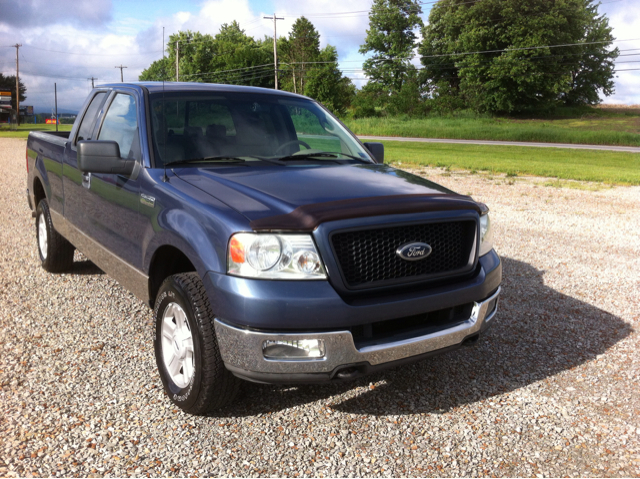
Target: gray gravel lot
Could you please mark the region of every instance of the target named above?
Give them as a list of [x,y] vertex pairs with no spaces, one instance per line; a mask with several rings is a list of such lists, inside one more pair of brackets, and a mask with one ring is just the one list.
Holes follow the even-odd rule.
[[25,197],[25,140],[0,138],[0,391],[0,476],[201,476],[640,476],[640,353],[637,330],[640,320],[640,188],[569,189],[544,186],[544,179],[491,177],[424,168],[419,172],[462,193],[470,193],[492,207],[497,249],[504,261],[503,296],[495,325],[478,345],[344,385],[285,387],[246,384],[236,405],[211,417],[189,417],[165,400],[152,353],[151,310],[78,254],[72,274],[48,275],[38,265],[34,224]]

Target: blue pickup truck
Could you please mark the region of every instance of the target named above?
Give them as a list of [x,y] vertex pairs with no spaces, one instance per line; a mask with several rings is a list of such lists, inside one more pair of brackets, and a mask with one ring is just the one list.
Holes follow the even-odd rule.
[[501,261],[493,249],[488,207],[427,180],[385,165],[382,144],[361,142],[321,104],[300,95],[264,89],[223,85],[149,82],[98,86],[88,97],[70,133],[30,133],[27,145],[27,196],[35,221],[38,251],[43,268],[50,272],[72,271],[75,248],[154,309],[154,349],[159,373],[170,400],[189,414],[203,414],[231,403],[243,379],[254,382],[295,384],[350,380],[388,367],[396,367],[476,342],[496,314],[501,280]]

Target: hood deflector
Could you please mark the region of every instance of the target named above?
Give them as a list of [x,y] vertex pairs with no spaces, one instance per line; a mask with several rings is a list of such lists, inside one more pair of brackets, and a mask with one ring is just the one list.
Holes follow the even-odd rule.
[[300,206],[290,213],[257,219],[249,224],[254,231],[269,231],[276,230],[310,232],[322,223],[330,221],[366,217],[396,214],[461,210],[472,210],[480,213],[484,211],[481,205],[468,196],[436,193],[432,194],[398,195],[348,199]]

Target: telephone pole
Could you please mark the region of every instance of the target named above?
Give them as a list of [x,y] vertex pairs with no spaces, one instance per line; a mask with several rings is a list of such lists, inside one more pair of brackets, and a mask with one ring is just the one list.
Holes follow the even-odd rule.
[[123,82],[123,70],[124,68],[128,68],[127,66],[123,66],[122,64],[119,66],[115,66],[115,68],[119,68],[121,71],[121,82]]
[[19,94],[19,49],[23,44],[16,44],[12,46],[16,48],[16,104],[17,122],[17,126],[21,125],[20,124],[20,118],[19,101],[20,103]]
[[179,80],[179,41],[176,41],[176,82],[180,81]]
[[[87,80],[91,80],[92,82],[92,90],[94,87],[94,80],[96,80],[99,78],[91,77],[89,78],[87,78]],[[117,66],[116,68],[118,68]]]
[[274,23],[274,36],[273,40],[274,46],[274,63],[275,85],[275,89],[278,90],[278,72],[277,49],[277,35],[276,28],[277,20],[284,20],[284,18],[278,18],[274,12],[273,17],[262,17],[265,19],[273,19]]

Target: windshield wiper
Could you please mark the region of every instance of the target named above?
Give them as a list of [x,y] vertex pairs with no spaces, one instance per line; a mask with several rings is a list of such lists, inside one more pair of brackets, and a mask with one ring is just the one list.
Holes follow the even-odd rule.
[[307,159],[316,157],[325,158],[330,158],[340,160],[339,156],[343,156],[352,159],[358,160],[367,163],[366,159],[355,156],[342,153],[320,152],[314,153],[301,153],[282,157],[277,159],[280,161],[292,161],[300,159]]

